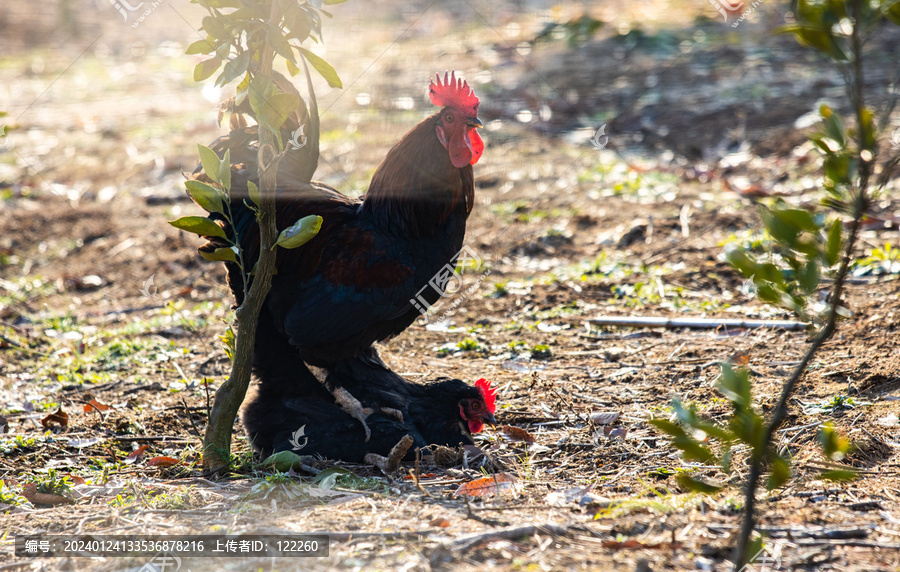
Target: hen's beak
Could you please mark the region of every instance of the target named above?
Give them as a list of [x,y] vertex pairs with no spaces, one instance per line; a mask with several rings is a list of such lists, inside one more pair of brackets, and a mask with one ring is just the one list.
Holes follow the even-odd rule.
[[478,128],[482,128],[483,124],[480,119],[479,120],[476,116],[475,118],[471,118],[467,120],[466,125],[470,127]]
[[496,427],[497,425],[496,421],[492,413],[488,412],[481,416],[483,421],[487,424],[491,425],[492,427]]

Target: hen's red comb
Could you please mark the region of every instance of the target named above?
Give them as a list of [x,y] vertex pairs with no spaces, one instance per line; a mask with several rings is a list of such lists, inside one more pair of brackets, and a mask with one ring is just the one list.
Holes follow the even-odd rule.
[[495,405],[496,389],[492,389],[488,380],[482,378],[476,381],[475,386],[480,393],[487,407],[492,415],[495,411]]
[[438,73],[429,86],[430,99],[434,105],[442,107],[448,106],[459,110],[470,116],[476,116],[479,103],[479,99],[464,80],[455,78],[455,71],[444,74],[443,82]]

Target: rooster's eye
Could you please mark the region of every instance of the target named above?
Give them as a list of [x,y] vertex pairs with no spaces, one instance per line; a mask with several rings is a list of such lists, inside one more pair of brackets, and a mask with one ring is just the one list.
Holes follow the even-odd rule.
[[453,123],[454,120],[454,116],[451,114],[447,114],[445,117],[445,121],[448,123]]

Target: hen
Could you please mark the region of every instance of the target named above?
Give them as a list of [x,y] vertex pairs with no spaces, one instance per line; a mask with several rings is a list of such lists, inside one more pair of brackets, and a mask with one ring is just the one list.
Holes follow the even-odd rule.
[[[410,383],[389,370],[371,350],[361,357],[343,361],[329,371],[324,384],[344,386],[363,401],[377,401],[395,412],[374,411],[366,420],[366,427],[337,405],[328,390],[317,380],[294,369],[290,383],[261,383],[243,411],[243,423],[253,446],[264,455],[285,450],[305,455],[317,455],[360,463],[369,452],[385,456],[404,435],[410,435],[414,441],[408,457],[417,449],[433,444],[452,446],[473,444],[472,435],[480,431],[485,423],[494,424],[495,392],[486,380],[481,379],[472,387],[460,380],[443,378],[425,385]],[[296,437],[299,430],[303,439]]]
[[[277,229],[281,231],[307,215],[319,215],[324,220],[317,236],[298,249],[278,249],[277,273],[261,313],[255,342],[254,369],[260,383],[257,398],[248,408],[281,407],[277,401],[299,395],[314,405],[338,404],[361,423],[368,439],[371,432],[366,423],[369,412],[354,394],[396,418],[397,427],[415,425],[409,404],[428,394],[454,414],[446,419],[448,425],[457,425],[459,395],[434,389],[423,393],[382,366],[371,370],[372,343],[400,334],[421,314],[423,304],[429,307],[441,297],[462,247],[466,222],[474,201],[473,165],[479,160],[485,147],[475,128],[483,126],[477,116],[479,101],[467,83],[447,73],[442,80],[439,76],[429,86],[430,100],[443,109],[420,122],[391,149],[375,173],[363,199],[351,198],[320,182],[307,182],[313,172],[290,173],[280,166],[276,194]],[[238,238],[251,268],[259,251],[259,231],[254,214],[245,201],[248,181],[256,179],[255,149],[248,129],[236,130],[211,146],[221,156],[230,148],[233,161],[230,207],[233,225],[224,224],[224,217],[213,212],[210,217],[221,222],[230,238]],[[228,262],[228,282],[239,306],[245,297],[239,267]],[[306,364],[320,368],[319,383],[333,371],[327,385],[330,395],[324,394]],[[209,253],[229,245],[221,239],[211,237],[199,251]],[[265,420],[265,414],[244,416],[248,432],[260,434],[255,420]],[[458,434],[437,431],[430,442],[449,444]],[[454,387],[460,395],[477,390],[464,385]],[[371,369],[359,379],[352,376],[366,366]]]

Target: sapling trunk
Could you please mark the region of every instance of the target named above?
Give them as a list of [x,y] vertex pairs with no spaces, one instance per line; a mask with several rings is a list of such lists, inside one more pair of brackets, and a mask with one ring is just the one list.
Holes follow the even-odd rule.
[[820,348],[836,331],[838,312],[843,297],[845,281],[849,273],[861,223],[869,202],[869,183],[874,158],[871,153],[866,156],[866,124],[863,88],[862,51],[862,42],[859,29],[862,21],[861,2],[857,0],[848,3],[854,20],[850,43],[853,55],[852,67],[848,72],[850,77],[849,96],[856,115],[857,126],[859,171],[852,208],[852,218],[842,260],[835,278],[830,295],[830,305],[825,324],[815,337],[801,360],[783,386],[779,399],[766,427],[760,447],[752,456],[745,494],[744,513],[739,537],[735,546],[733,559],[735,572],[740,571],[748,562],[748,550],[751,536],[756,524],[755,506],[757,489],[762,472],[762,465],[775,433],[787,416],[789,399],[813,358]]
[[[235,420],[250,383],[256,332],[259,314],[270,288],[275,269],[276,253],[272,248],[277,238],[275,200],[277,165],[281,155],[275,151],[278,144],[274,133],[259,124],[258,168],[260,199],[258,222],[260,230],[260,242],[259,257],[255,267],[253,280],[241,306],[234,312],[237,327],[231,374],[216,392],[205,435],[203,458],[203,467],[207,473],[220,473],[229,466],[231,455],[231,439]],[[268,40],[261,53],[258,71],[259,77],[270,79],[272,75],[274,52]],[[269,21],[269,26],[278,26],[280,18],[279,4],[273,1]],[[242,272],[250,272],[247,267]]]

